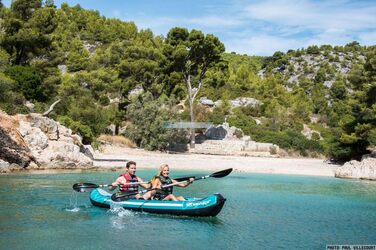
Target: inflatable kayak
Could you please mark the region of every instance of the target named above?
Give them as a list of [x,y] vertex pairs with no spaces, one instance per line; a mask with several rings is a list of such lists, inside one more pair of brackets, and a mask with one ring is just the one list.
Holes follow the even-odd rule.
[[125,209],[144,212],[162,214],[169,214],[183,216],[205,217],[210,216],[216,216],[221,211],[226,199],[220,194],[213,194],[205,198],[189,198],[185,201],[173,201],[151,200],[144,200],[130,199],[123,201],[116,202],[111,200],[111,194],[99,188],[96,188],[90,194],[90,200],[93,205],[99,207],[110,208],[112,205],[119,206],[119,205]]

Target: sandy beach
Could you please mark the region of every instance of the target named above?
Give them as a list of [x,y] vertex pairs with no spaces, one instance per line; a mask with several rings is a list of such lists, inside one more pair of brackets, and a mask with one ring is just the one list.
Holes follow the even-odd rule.
[[135,161],[139,169],[157,169],[160,164],[167,163],[173,169],[196,170],[207,170],[213,171],[222,170],[228,168],[232,168],[237,172],[277,174],[297,175],[320,176],[334,177],[334,171],[339,165],[328,164],[322,159],[300,158],[279,158],[236,156],[190,154],[172,154],[157,152],[152,152],[139,149],[119,148],[113,147],[104,147],[102,152],[96,153],[95,157],[94,166],[106,168],[125,166],[125,162],[129,160]]

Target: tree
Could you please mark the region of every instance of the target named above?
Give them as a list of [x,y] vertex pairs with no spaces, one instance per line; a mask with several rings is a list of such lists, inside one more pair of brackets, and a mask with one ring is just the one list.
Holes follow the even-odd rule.
[[3,29],[5,34],[1,42],[1,44],[6,51],[11,55],[11,60],[13,64],[20,65],[28,64],[30,59],[34,56],[38,56],[49,50],[52,40],[49,35],[55,30],[57,24],[55,18],[55,13],[53,9],[49,8],[41,8],[41,1],[32,0],[32,1],[18,0],[12,2],[11,11],[7,13],[4,19]]
[[[201,31],[191,30],[189,33],[187,29],[177,27],[169,30],[167,37],[166,42],[169,47],[174,49],[167,50],[172,54],[169,55],[173,62],[174,71],[180,72],[186,85],[188,93],[188,98],[190,110],[190,115],[191,123],[195,122],[194,103],[195,99],[203,84],[204,78],[207,71],[209,69],[219,62],[221,58],[221,54],[225,51],[224,44],[220,42],[218,38],[210,34],[204,35]],[[195,146],[195,129],[191,128],[191,138],[190,145],[193,149]]]
[[29,20],[32,16],[34,12],[35,11],[40,8],[42,7],[42,1],[40,0],[14,0],[16,1],[12,1],[11,8],[12,12],[16,15],[16,17],[25,21]]
[[150,93],[145,93],[132,101],[127,110],[127,119],[131,122],[124,134],[139,146],[151,150],[165,150],[174,143],[186,143],[186,134],[185,130],[167,129],[165,127],[166,120],[172,120],[177,119],[178,115],[173,106],[173,99],[168,102],[164,102],[159,99],[154,99]]
[[46,0],[44,4],[45,7],[56,8],[55,3],[54,5],[54,0]]
[[17,84],[19,89],[23,94],[27,100],[45,101],[49,98],[45,93],[46,90],[42,84],[42,79],[37,71],[34,67],[26,66],[22,66],[16,65],[9,68],[6,72]]
[[[348,160],[353,158],[360,159],[363,154],[369,152],[369,147],[374,148],[376,144],[376,86],[375,82],[376,76],[376,48],[372,48],[367,55],[367,57],[363,72],[358,72],[357,75],[363,77],[351,77],[349,78],[353,86],[355,86],[356,91],[353,92],[347,99],[340,101],[346,97],[344,89],[344,83],[339,82],[335,89],[331,89],[332,95],[340,100],[338,106],[341,107],[347,106],[346,112],[335,112],[340,115],[338,126],[336,129],[336,136],[331,139],[329,153],[333,159],[341,161]],[[361,85],[358,81],[364,81]]]

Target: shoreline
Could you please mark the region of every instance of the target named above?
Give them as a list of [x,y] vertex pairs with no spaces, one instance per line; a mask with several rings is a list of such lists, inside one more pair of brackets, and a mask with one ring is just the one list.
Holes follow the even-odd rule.
[[29,169],[23,169],[12,171],[6,174],[48,174],[71,173],[77,173],[90,171],[107,172],[123,170],[127,161],[135,161],[139,170],[148,169],[153,169],[156,171],[161,164],[167,163],[170,167],[172,171],[177,170],[203,171],[214,172],[229,168],[233,168],[233,172],[242,173],[277,174],[286,175],[314,176],[329,177],[334,177],[334,171],[339,165],[325,163],[323,159],[303,158],[288,158],[266,157],[235,156],[231,155],[210,155],[182,153],[166,153],[150,151],[146,151],[141,149],[119,148],[111,146],[107,148],[101,153],[96,152],[93,166],[73,168],[46,167]]
[[[267,157],[236,156],[232,155],[216,155],[180,153],[175,154],[150,151],[146,151],[141,149],[119,148],[112,146],[104,149],[102,153],[96,153],[96,161],[94,161],[94,166],[100,166],[105,168],[110,167],[124,167],[126,160],[131,160],[136,162],[139,169],[156,169],[162,164],[167,163],[173,171],[174,169],[183,170],[217,171],[229,168],[233,168],[235,172],[274,174],[301,175],[334,177],[334,171],[339,165],[325,163],[323,159],[303,158],[289,158]],[[108,159],[113,159],[116,161],[108,161]],[[102,159],[107,159],[104,161],[99,161]]]

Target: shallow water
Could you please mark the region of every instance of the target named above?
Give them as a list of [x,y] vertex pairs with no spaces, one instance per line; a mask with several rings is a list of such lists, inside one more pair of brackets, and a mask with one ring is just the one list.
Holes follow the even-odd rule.
[[[80,194],[72,191],[72,184],[79,182],[91,182],[99,184],[109,183],[119,174],[114,172],[107,173],[96,172],[92,173],[38,174],[33,175],[17,174],[0,176],[0,249],[191,249],[324,249],[327,244],[376,244],[376,183],[345,180],[331,178],[234,173],[224,178],[197,181],[188,188],[175,188],[175,194],[202,197],[219,191],[227,200],[225,206],[216,218],[193,218],[132,212],[119,208],[108,210],[91,206],[87,193]],[[145,179],[150,178],[155,171],[139,170],[137,174]],[[174,171],[174,177],[190,176],[193,172]],[[199,176],[209,172],[194,172]]]

